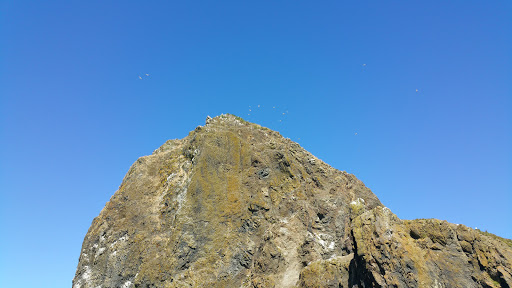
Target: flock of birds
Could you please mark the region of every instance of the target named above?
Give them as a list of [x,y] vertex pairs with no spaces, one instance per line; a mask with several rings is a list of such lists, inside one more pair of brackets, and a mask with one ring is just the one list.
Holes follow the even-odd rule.
[[[264,105],[259,104],[255,106],[248,106],[248,110],[247,115],[248,116],[256,117],[264,114],[265,115],[265,119],[273,121],[277,121],[281,124],[283,124],[283,121],[286,120],[286,116],[288,116],[289,112],[288,110],[285,110],[276,106],[272,106],[272,110],[265,109]],[[299,141],[302,138],[298,138]]]
[[[254,113],[258,112],[259,109],[264,107],[262,105],[258,104],[256,107],[248,106],[248,111],[247,116],[251,116],[252,113],[254,116]],[[282,123],[285,116],[286,117],[288,114],[288,110],[285,111],[280,113],[280,118],[282,119],[277,120],[281,123]],[[363,64],[362,65],[362,66],[364,70],[367,66],[367,64],[365,63]],[[419,93],[419,89],[415,89],[415,93]],[[272,109],[275,110],[277,106],[273,106]],[[355,131],[354,136],[356,136],[359,134],[356,132]],[[300,140],[300,138],[297,139]]]
[[[253,109],[250,105],[248,111],[249,113],[246,115],[250,116],[253,111],[253,110],[254,108]],[[284,111],[286,112],[282,112],[281,116],[286,116],[288,114],[288,110]],[[262,106],[258,104],[256,108],[257,109],[262,108]],[[276,108],[276,106],[273,106],[272,109],[275,110]],[[282,122],[283,119],[279,119],[279,122]],[[257,110],[254,111],[255,113]]]
[[[281,115],[281,119],[279,119],[279,122],[282,123],[285,116],[286,117],[288,113],[288,110],[284,111],[286,112],[281,112],[280,117]],[[140,75],[138,76],[139,80],[143,80],[144,78],[142,77],[148,77],[151,75],[146,73],[147,74]],[[252,113],[254,108],[253,108],[250,106],[249,105],[248,114],[246,115],[251,116],[251,112]],[[367,65],[365,62],[364,64],[362,64],[363,69],[365,69]],[[262,107],[259,103],[256,108],[257,109],[262,108]],[[415,89],[415,92],[417,93],[420,91],[417,89]],[[277,106],[273,106],[272,109],[275,110]],[[354,135],[357,136],[358,134],[356,131]],[[254,111],[255,113],[257,110]],[[299,138],[298,138],[299,140],[301,139]]]

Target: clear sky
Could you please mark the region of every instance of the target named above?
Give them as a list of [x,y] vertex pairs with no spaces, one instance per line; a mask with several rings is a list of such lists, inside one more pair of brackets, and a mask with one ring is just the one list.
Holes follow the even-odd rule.
[[335,168],[355,174],[401,219],[436,218],[464,224],[512,239],[512,5],[510,1],[126,1],[0,1],[0,287],[71,287],[84,235],[93,220],[118,187],[125,173],[138,157],[150,154],[168,139],[184,137],[208,116],[230,113],[280,132]]

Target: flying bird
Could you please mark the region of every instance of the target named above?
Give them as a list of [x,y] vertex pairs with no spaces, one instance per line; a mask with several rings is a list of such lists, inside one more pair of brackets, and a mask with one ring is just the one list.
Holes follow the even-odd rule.
[[147,76],[151,76],[149,74],[145,74]]
[[140,80],[144,79],[140,76],[138,76]]

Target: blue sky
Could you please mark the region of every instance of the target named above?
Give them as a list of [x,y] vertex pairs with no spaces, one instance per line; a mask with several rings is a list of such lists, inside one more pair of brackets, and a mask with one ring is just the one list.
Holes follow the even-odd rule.
[[119,186],[125,173],[138,157],[150,154],[168,139],[184,137],[207,117],[229,112],[282,133],[334,167],[355,174],[401,219],[428,218],[443,219],[512,238],[512,53],[512,4],[508,1],[321,1],[159,1],[0,1],[0,227],[0,287],[70,287],[85,234],[92,221]]

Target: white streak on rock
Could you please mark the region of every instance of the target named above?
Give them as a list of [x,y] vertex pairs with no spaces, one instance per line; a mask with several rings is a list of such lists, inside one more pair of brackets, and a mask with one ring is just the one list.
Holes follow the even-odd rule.
[[85,270],[80,278],[77,282],[73,287],[74,288],[80,288],[83,281],[86,284],[89,279],[90,279],[91,275],[91,269],[88,267],[90,266],[84,266],[84,270]]
[[167,178],[166,182],[167,180],[167,182],[173,179],[174,176],[176,176],[176,173],[171,173]]
[[110,244],[110,248],[112,248],[119,242],[123,242],[127,240],[129,239],[127,238],[129,238],[127,234],[125,234],[125,235],[121,237],[117,240]]
[[104,247],[100,247],[102,248],[99,248],[95,255],[95,257],[101,256],[100,255],[104,252],[106,248]]
[[361,204],[359,205],[364,205],[365,201],[365,200],[361,198],[357,198],[357,199],[351,202],[350,205],[356,205]]

